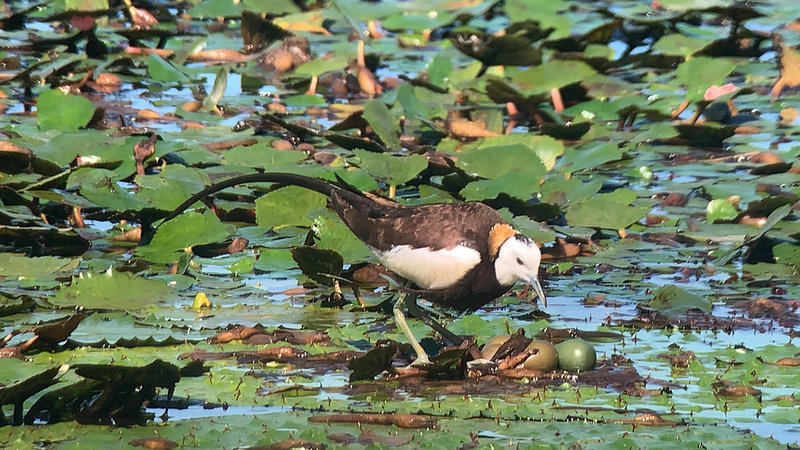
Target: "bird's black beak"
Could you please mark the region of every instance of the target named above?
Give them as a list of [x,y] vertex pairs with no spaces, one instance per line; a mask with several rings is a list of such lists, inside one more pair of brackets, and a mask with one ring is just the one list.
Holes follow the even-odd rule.
[[547,300],[540,282],[538,277],[531,277],[529,280],[529,284],[533,287],[539,298],[543,306],[546,307],[547,305]]

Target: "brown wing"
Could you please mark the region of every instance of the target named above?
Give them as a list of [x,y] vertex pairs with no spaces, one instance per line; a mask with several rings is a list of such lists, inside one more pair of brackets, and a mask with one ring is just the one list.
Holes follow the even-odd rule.
[[485,254],[487,250],[487,240],[489,231],[495,223],[506,223],[493,208],[481,203],[437,204],[406,207],[381,204],[352,192],[337,189],[331,196],[333,207],[348,227],[362,240],[369,245],[379,250],[387,250],[394,246],[407,245],[418,248],[427,247],[436,250],[454,247],[458,245],[467,245]]

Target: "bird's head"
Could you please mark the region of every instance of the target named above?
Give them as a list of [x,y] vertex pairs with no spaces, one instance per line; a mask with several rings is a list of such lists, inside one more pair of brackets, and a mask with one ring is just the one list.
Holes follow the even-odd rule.
[[[539,268],[541,260],[541,251],[533,240],[515,231],[508,224],[495,226],[490,234],[490,253],[495,254],[494,263],[495,275],[499,283],[503,286],[512,286],[516,281],[521,281],[532,286],[538,295],[543,305],[546,306],[546,298],[538,277]],[[498,227],[505,227],[497,230]]]

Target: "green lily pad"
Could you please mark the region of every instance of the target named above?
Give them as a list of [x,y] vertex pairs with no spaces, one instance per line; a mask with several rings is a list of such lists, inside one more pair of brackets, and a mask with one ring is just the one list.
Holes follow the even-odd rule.
[[78,130],[86,125],[93,116],[95,108],[91,101],[81,96],[67,94],[57,89],[43,91],[39,96],[37,100],[37,121],[39,128],[44,131],[51,130],[57,130],[66,132]]
[[772,251],[776,262],[782,264],[786,264],[800,269],[800,247],[790,243],[783,242],[773,247]]
[[692,309],[697,309],[706,313],[710,313],[712,309],[712,305],[711,301],[701,296],[686,291],[675,285],[669,284],[663,286],[654,292],[652,299],[648,303],[649,307],[664,314],[672,316],[683,314]]
[[348,63],[348,57],[341,55],[334,55],[333,57],[327,58],[316,58],[303,64],[294,71],[295,75],[319,76],[329,72],[340,70],[346,67]]
[[367,121],[378,136],[388,148],[396,149],[400,149],[400,138],[399,119],[394,116],[386,105],[380,100],[376,99],[372,99],[364,105],[363,117]]
[[145,202],[136,197],[133,193],[119,185],[116,181],[118,178],[118,174],[112,171],[104,169],[86,168],[74,172],[69,176],[68,185],[79,187],[81,195],[93,203],[102,206],[118,211],[135,211],[143,208],[147,206]]
[[725,199],[714,199],[709,202],[706,211],[706,220],[709,222],[713,222],[717,220],[731,220],[737,217],[738,213],[737,209],[728,201]]
[[488,147],[497,147],[511,145],[521,145],[525,146],[534,152],[548,170],[552,169],[555,164],[558,157],[564,154],[565,150],[564,144],[560,141],[549,136],[510,134],[485,139],[479,142],[477,149]]
[[0,253],[0,276],[27,277],[35,278],[44,274],[49,274],[59,272],[65,272],[73,270],[80,264],[81,258],[63,258],[51,256],[37,257],[28,257],[24,255],[9,253]]
[[279,248],[266,248],[261,250],[258,259],[256,260],[254,268],[261,271],[272,272],[277,272],[290,269],[296,266],[289,249]]
[[660,39],[653,45],[653,49],[666,55],[679,56],[686,58],[699,52],[712,43],[712,41],[707,39],[699,38],[678,34],[671,34],[665,36]]
[[594,142],[578,148],[574,147],[568,147],[563,157],[559,160],[558,167],[560,171],[568,173],[573,173],[578,171],[597,167],[608,162],[617,161],[621,159],[623,155],[623,151],[618,144],[611,142]]
[[524,166],[527,179],[535,179],[543,175],[547,170],[533,147],[522,144],[510,144],[508,145],[484,147],[460,154],[455,165],[471,175],[489,178],[495,178],[520,169]]
[[332,250],[338,252],[348,263],[366,260],[374,255],[366,245],[352,233],[336,214],[331,211],[326,211],[326,213],[315,217],[312,229],[315,235],[318,239],[317,244],[319,248]]
[[611,198],[592,197],[586,200],[569,205],[566,210],[566,218],[570,226],[602,228],[617,230],[623,229],[640,220],[650,211],[650,207],[631,206],[626,203],[621,202]]
[[529,68],[512,76],[512,80],[523,88],[524,92],[529,95],[533,93],[544,92],[548,92],[552,89],[560,88],[578,82],[597,73],[592,67],[581,61],[574,61],[552,60],[543,64]]
[[542,196],[542,201],[558,204],[564,206],[569,203],[585,199],[595,194],[601,189],[603,182],[599,179],[584,181],[577,178],[566,178],[559,176],[554,177],[548,177],[542,186],[540,192]]
[[160,226],[156,231],[150,245],[137,247],[136,255],[153,262],[167,263],[176,260],[184,249],[197,245],[218,242],[230,236],[233,230],[232,226],[223,224],[210,210],[203,213],[193,212],[184,213]]
[[427,159],[423,156],[418,154],[414,154],[406,156],[396,156],[388,154],[378,154],[371,152],[357,149],[353,151],[357,158],[359,167],[367,173],[376,179],[395,186],[400,185],[410,180],[426,168],[428,164]]
[[312,210],[325,207],[327,203],[327,197],[316,192],[297,186],[288,186],[271,192],[257,199],[255,203],[256,221],[259,226],[277,228],[289,226],[309,226],[313,223],[313,219],[309,218],[307,213]]
[[543,171],[537,171],[535,166],[533,170],[521,170],[509,172],[492,179],[473,181],[459,192],[467,201],[477,201],[496,198],[499,194],[506,194],[524,200],[528,200],[539,191],[539,185]]
[[181,83],[189,81],[188,76],[178,68],[168,61],[154,53],[152,53],[148,58],[148,73],[155,81],[171,83]]
[[224,156],[225,164],[235,166],[255,167],[274,171],[282,167],[291,165],[305,159],[305,155],[301,151],[283,150],[279,150],[265,146],[237,147],[227,151]]
[[99,274],[84,272],[81,276],[73,278],[72,283],[57,290],[47,302],[60,307],[69,307],[78,306],[89,309],[118,310],[135,310],[150,305],[162,302],[169,302],[175,293],[163,280],[150,280],[143,277],[121,272],[108,272]]
[[686,99],[691,102],[696,102],[704,99],[705,92],[711,85],[720,85],[724,84],[726,78],[737,68],[735,63],[720,58],[700,57],[696,57],[684,62],[679,65],[675,71],[676,77],[676,82],[686,87]]

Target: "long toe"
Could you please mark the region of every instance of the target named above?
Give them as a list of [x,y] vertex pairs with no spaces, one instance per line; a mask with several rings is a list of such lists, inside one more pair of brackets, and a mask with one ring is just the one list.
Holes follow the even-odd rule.
[[408,367],[418,368],[423,369],[428,368],[434,365],[426,354],[422,356],[418,356]]

